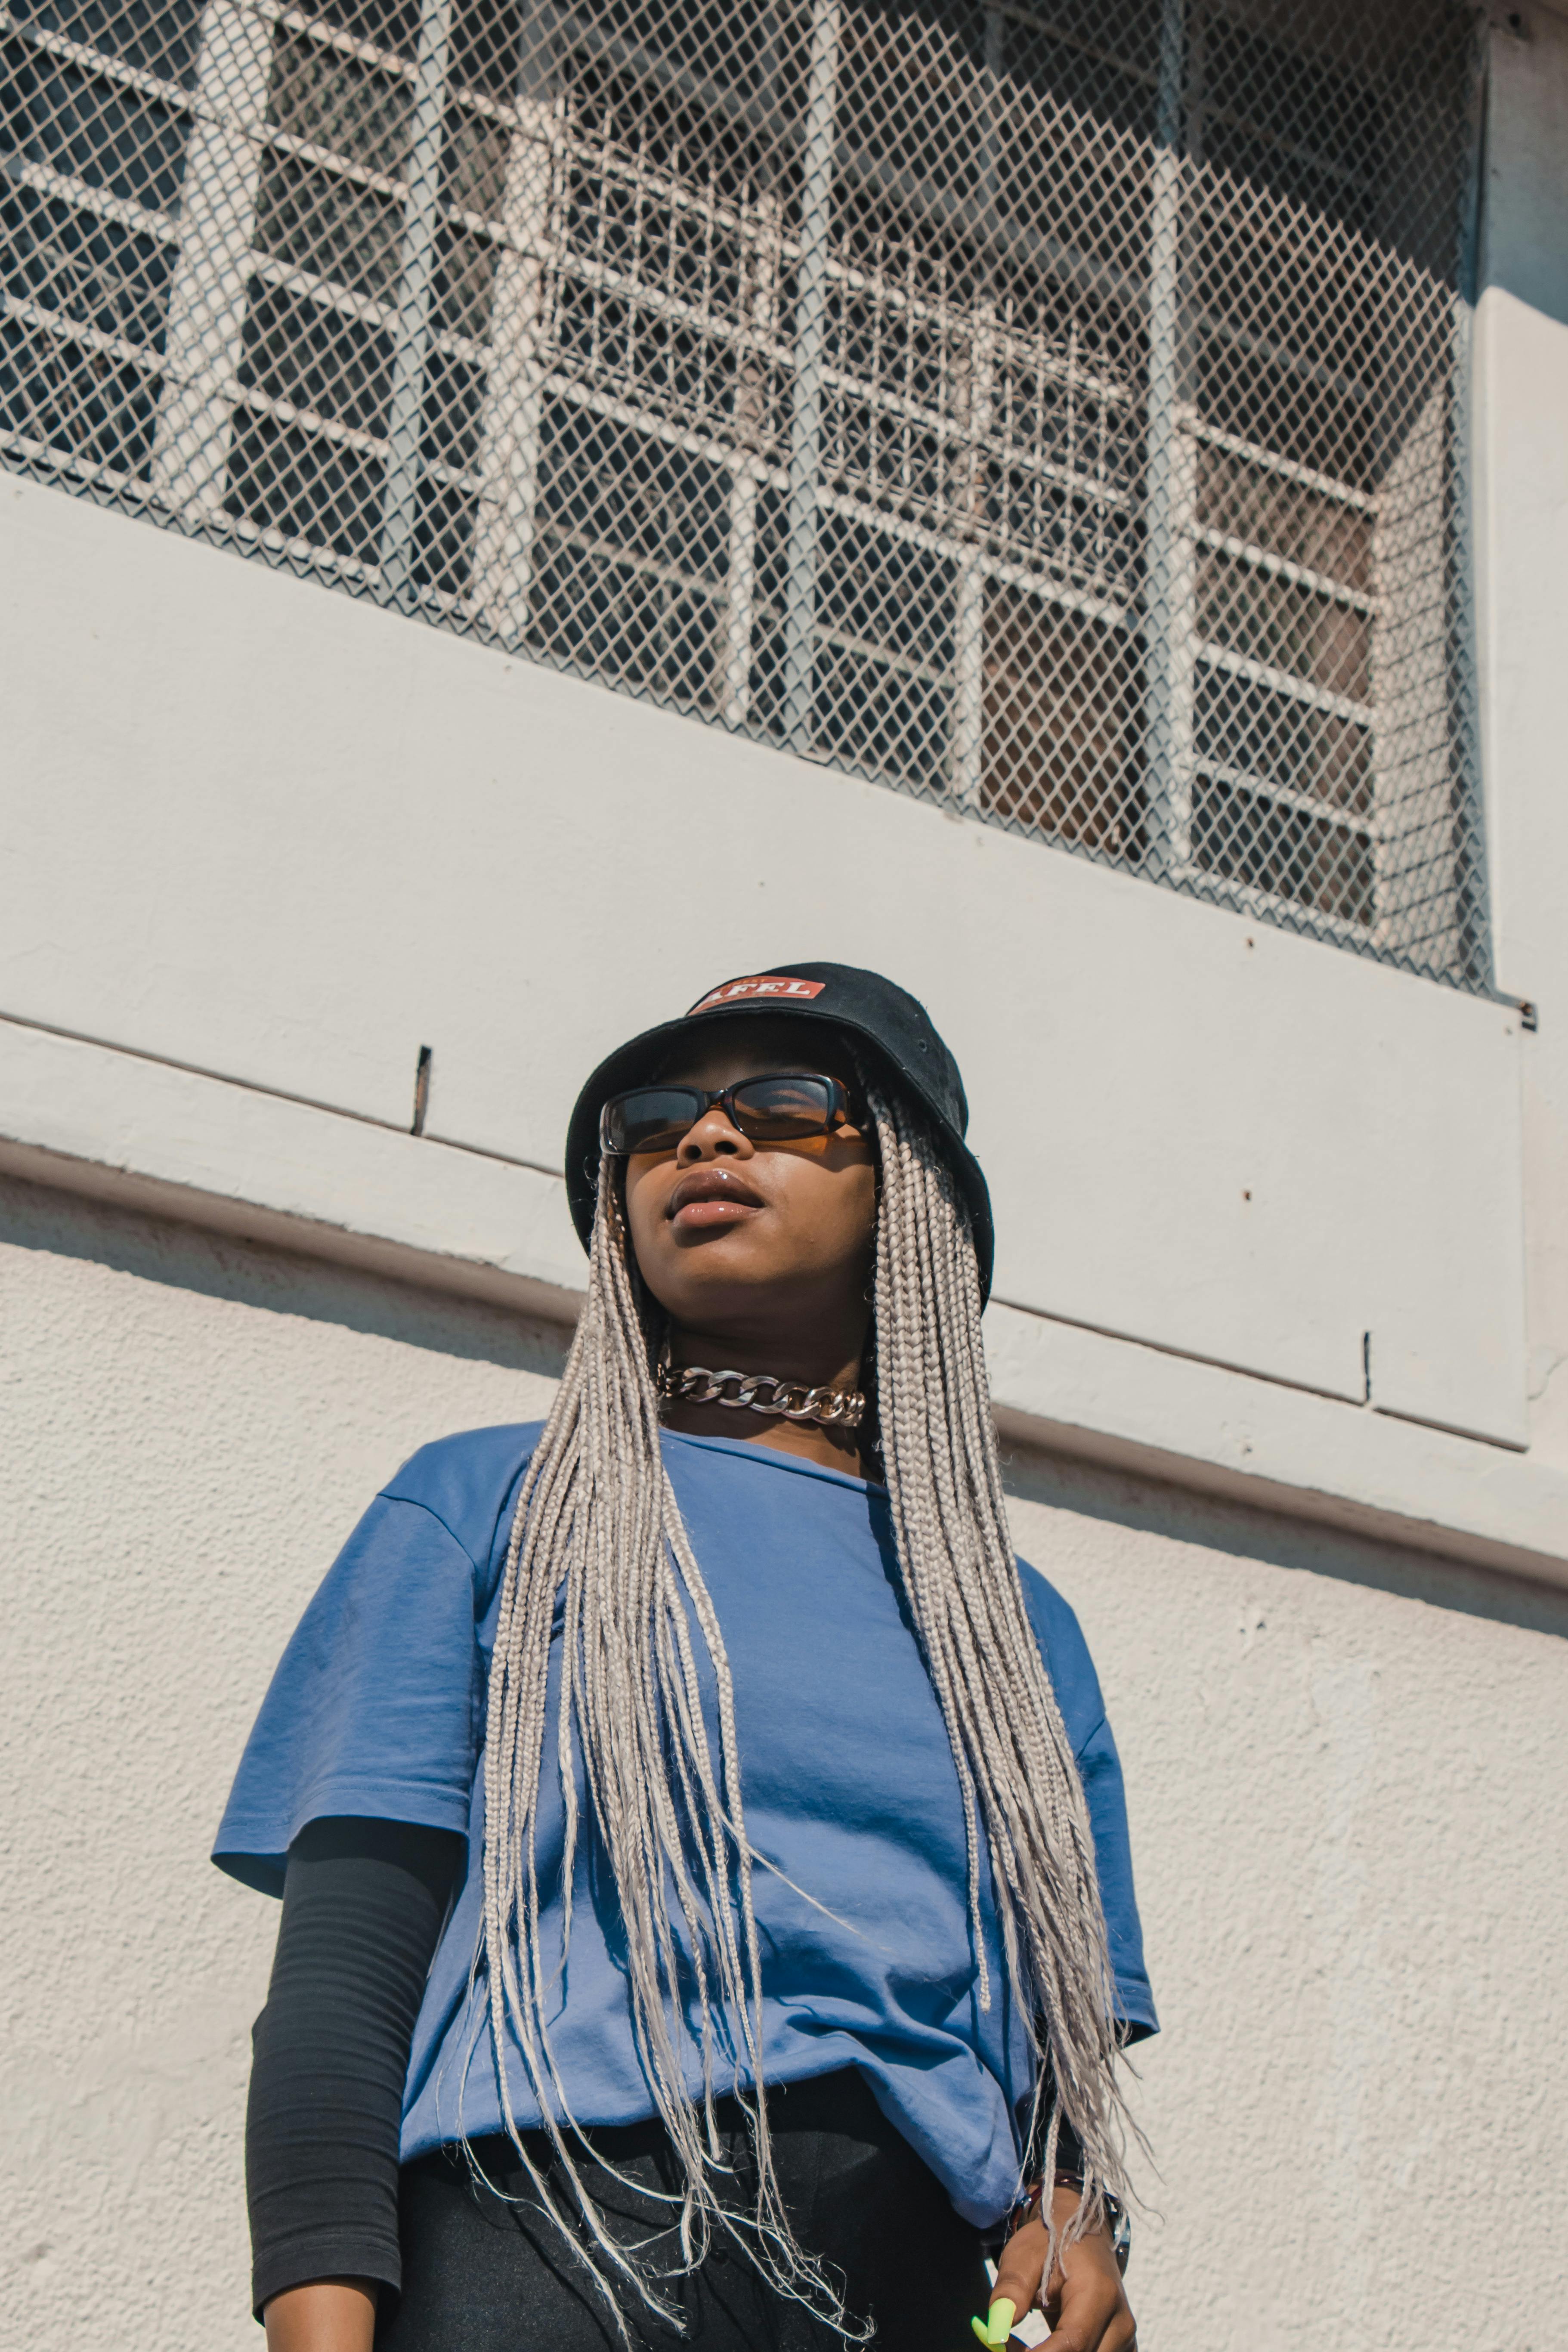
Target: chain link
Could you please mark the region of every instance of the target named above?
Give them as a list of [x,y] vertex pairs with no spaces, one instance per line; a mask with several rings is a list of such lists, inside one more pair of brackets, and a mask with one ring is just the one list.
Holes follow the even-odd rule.
[[775,1375],[743,1373],[735,1370],[712,1370],[702,1366],[659,1364],[657,1374],[658,1391],[662,1399],[699,1404],[712,1403],[798,1422],[813,1421],[829,1426],[858,1429],[864,1416],[867,1400],[863,1392],[781,1380]]

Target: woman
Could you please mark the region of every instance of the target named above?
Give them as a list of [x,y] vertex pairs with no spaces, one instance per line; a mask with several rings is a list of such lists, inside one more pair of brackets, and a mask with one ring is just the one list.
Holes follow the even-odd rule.
[[580,1096],[567,1139],[568,1196],[591,1260],[588,1297],[559,1394],[543,1426],[477,1432],[423,1449],[376,1499],[311,1604],[279,1669],[244,1758],[215,1853],[222,1867],[284,1898],[278,1954],[257,2041],[247,2146],[257,2301],[272,2352],[471,2352],[694,2342],[710,2352],[881,2338],[955,2352],[984,2289],[981,2232],[1010,2219],[982,2340],[1043,2301],[1056,2352],[1126,2352],[1134,2336],[1111,2238],[1121,2174],[1117,2044],[1155,2027],[1133,1905],[1119,1763],[1072,1612],[1011,1550],[978,1328],[992,1261],[991,1213],[956,1066],[919,1003],[877,974],[811,962],[727,983],[603,1062]]

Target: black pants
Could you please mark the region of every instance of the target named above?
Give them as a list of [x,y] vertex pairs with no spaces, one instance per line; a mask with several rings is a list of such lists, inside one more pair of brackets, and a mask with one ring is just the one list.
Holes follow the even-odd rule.
[[[972,2314],[984,2311],[987,2293],[978,2234],[957,2217],[938,2180],[879,2111],[858,2074],[849,2071],[771,2092],[769,2105],[779,2184],[799,2242],[829,2266],[851,2315],[875,2320],[879,2342],[898,2352],[961,2352]],[[617,2336],[573,2250],[531,2202],[510,2203],[474,2184],[460,2150],[415,2160],[402,2171],[403,2300],[377,2327],[377,2352],[617,2352]],[[715,2244],[698,2272],[665,2282],[664,2293],[683,2314],[679,2334],[657,2323],[632,2292],[621,2299],[638,2352],[668,2352],[682,2341],[707,2352],[828,2352],[841,2341],[831,2329],[770,2288],[748,2258],[731,2244]],[[654,2269],[674,2270],[679,2258],[668,2210],[588,2165],[584,2179],[616,2234],[630,2242],[663,2233],[641,2258]],[[632,2179],[667,2192],[676,2185],[676,2165],[663,2127],[650,2123],[593,2131],[595,2150]],[[483,2172],[510,2197],[522,2197],[529,2183],[505,2138],[475,2143]],[[731,2101],[720,2112],[742,2204],[749,2170],[743,2124]],[[530,2153],[545,2168],[549,2145],[540,2135]]]

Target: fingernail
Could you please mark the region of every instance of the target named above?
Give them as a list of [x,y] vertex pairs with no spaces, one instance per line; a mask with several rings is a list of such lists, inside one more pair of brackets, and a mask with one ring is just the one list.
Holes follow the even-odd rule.
[[994,2301],[990,2307],[986,2341],[993,2348],[1005,2346],[1010,2336],[1016,2314],[1016,2306],[1010,2298],[1004,2296]]
[[972,2319],[972,2327],[979,2341],[989,2347],[991,2340],[986,2321],[977,2316]]

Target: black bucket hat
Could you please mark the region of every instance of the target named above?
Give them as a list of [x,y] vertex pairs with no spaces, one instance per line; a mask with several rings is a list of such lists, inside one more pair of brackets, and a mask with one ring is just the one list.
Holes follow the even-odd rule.
[[984,1301],[990,1289],[994,1250],[990,1200],[984,1173],[964,1141],[969,1108],[956,1063],[922,1005],[912,995],[878,973],[836,963],[812,961],[780,964],[774,971],[731,978],[709,991],[683,1015],[647,1030],[602,1060],[581,1090],[568,1126],[565,1163],[569,1206],[584,1249],[590,1247],[600,1159],[599,1123],[604,1102],[637,1083],[676,1041],[742,1018],[788,1016],[829,1025],[850,1037],[928,1117],[969,1209]]

